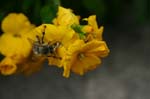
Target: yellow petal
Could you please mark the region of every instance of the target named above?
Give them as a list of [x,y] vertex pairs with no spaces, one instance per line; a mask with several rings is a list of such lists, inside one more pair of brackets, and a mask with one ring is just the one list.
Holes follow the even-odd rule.
[[102,25],[96,32],[95,30],[96,39],[98,40],[102,40],[102,36],[104,28]]
[[63,76],[67,78],[70,76],[70,66],[66,66],[65,64],[64,69]]
[[90,41],[85,44],[84,45],[82,49],[84,51],[89,51],[98,47],[101,45],[101,41],[96,40],[94,39],[95,40]]
[[84,65],[82,61],[78,61],[74,62],[74,64],[71,68],[72,71],[77,74],[82,75],[84,74],[84,70],[83,67]]
[[105,42],[103,41],[102,40],[100,46],[94,49],[88,51],[88,53],[92,53],[100,57],[106,57],[109,53],[110,52]]
[[48,57],[49,66],[50,65],[54,65],[60,67],[62,67],[62,59],[65,55],[66,51],[66,49],[62,46],[60,47],[55,51],[57,52],[53,54],[55,55],[56,53],[56,56],[55,57],[51,56]]
[[106,41],[91,40],[93,41],[91,41],[87,43],[86,44],[83,48],[82,50],[86,50],[86,53],[90,54],[94,54],[100,57],[105,57],[109,54],[109,50],[105,42]]
[[93,27],[94,30],[97,30],[98,28],[98,26],[96,20],[96,15],[93,15],[89,16],[87,20],[88,20],[88,24]]
[[58,28],[54,25],[50,24],[46,24],[45,35],[46,42],[47,41],[55,41],[60,40],[61,36],[60,37],[61,33],[59,36],[59,33]]
[[104,28],[102,25],[99,29],[98,26],[96,19],[96,15],[91,15],[93,16],[88,16],[90,17],[83,19],[87,21],[88,21],[88,25],[91,26],[92,29],[89,30],[92,30],[88,32],[91,33],[94,38],[98,40],[102,40],[102,36]]
[[73,66],[71,68],[72,71],[77,74],[82,75],[85,73],[83,72],[87,72],[87,71],[95,69],[98,65],[99,64],[101,63],[100,59],[96,56],[91,54],[92,55],[86,56],[81,60],[77,60],[75,61]]
[[47,27],[45,33],[46,33],[45,38],[47,41],[58,41],[62,43],[64,45],[70,41],[73,37],[73,36],[75,33],[71,28],[64,26],[60,26],[50,25],[46,25]]
[[61,60],[59,58],[49,57],[48,58],[48,63],[50,66],[55,65],[53,66],[61,67]]
[[63,26],[59,26],[58,28],[59,32],[59,34],[57,34],[61,36],[61,41],[63,44],[64,45],[68,44],[73,37],[75,33],[70,27]]
[[35,26],[31,24],[28,19],[24,14],[20,13],[9,13],[11,14],[7,14],[9,15],[5,17],[2,22],[1,27],[3,31],[3,32],[7,33],[16,34],[20,34],[21,31],[27,31],[33,28]]
[[79,17],[77,16],[73,13],[72,14],[72,10],[64,8],[60,6],[59,5],[57,16],[54,20],[54,24],[57,25],[63,25],[67,26],[65,25],[79,24]]
[[[52,44],[56,42],[60,42],[63,46],[67,47],[71,44],[76,40],[80,38],[78,36],[70,27],[64,26],[57,26],[50,24],[43,24],[39,26],[32,30],[31,32],[27,33],[28,34],[24,36],[27,36],[25,37],[32,40],[31,43],[34,43],[32,42],[37,41],[37,37],[36,39],[37,34],[41,39],[43,35],[43,33],[45,30],[44,41],[46,43]],[[44,31],[44,27],[46,27],[45,29]]]
[[92,26],[86,25],[85,25],[82,29],[83,32],[88,33],[92,32],[93,30]]
[[14,61],[9,57],[5,57],[0,63],[0,70],[3,75],[10,75],[14,73],[15,73],[15,72],[17,68],[16,63],[14,63]]
[[11,56],[18,55],[24,57],[26,57],[30,54],[32,46],[31,45],[28,40],[22,37],[13,35],[11,34],[6,34],[4,33],[0,38],[0,51],[3,55],[7,56]]
[[[37,41],[37,39],[36,36],[39,36],[41,39],[43,35],[43,32],[45,32],[45,37],[44,37],[44,40],[46,39],[46,35],[48,34],[46,32],[49,32],[48,30],[50,30],[53,33],[53,32],[56,33],[54,31],[55,26],[50,24],[43,24],[31,30],[30,32],[28,32],[24,36],[26,39],[29,39],[33,41]],[[52,37],[50,37],[50,40]],[[50,29],[49,29],[50,28]]]
[[73,44],[69,46],[68,51],[68,53],[74,53],[80,51],[80,50],[84,44],[84,41],[82,40],[76,40]]
[[76,59],[75,60],[76,56],[77,55],[70,55],[72,56],[68,55],[71,53],[67,53],[63,58],[62,61],[62,65],[64,69],[63,74],[64,77],[68,78],[70,75],[70,73],[71,67],[73,63]]

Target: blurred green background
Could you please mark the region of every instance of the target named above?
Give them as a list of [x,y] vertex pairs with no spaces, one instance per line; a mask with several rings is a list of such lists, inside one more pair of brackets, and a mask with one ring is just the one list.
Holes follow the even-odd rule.
[[99,22],[101,23],[99,24],[115,24],[122,19],[123,21],[125,18],[129,18],[129,16],[131,16],[133,21],[137,23],[136,24],[147,22],[150,20],[150,5],[149,7],[150,1],[148,0],[4,0],[0,1],[0,22],[8,13],[13,12],[22,12],[26,14],[28,16],[32,23],[39,25],[39,24],[51,21],[52,19],[53,18],[54,18],[57,11],[57,6],[60,5],[64,6],[64,7],[73,9],[76,14],[81,16],[82,17],[87,17],[92,14],[96,14]]

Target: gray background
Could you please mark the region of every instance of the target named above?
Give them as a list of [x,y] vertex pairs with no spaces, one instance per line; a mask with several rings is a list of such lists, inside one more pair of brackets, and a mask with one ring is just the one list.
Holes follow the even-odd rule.
[[25,77],[20,75],[16,76],[12,76],[8,77],[0,76],[0,99],[150,99],[150,66],[149,68],[150,60],[150,48],[149,44],[150,40],[150,25],[135,26],[133,27],[134,24],[130,24],[127,22],[119,26],[105,26],[104,38],[107,42],[110,49],[110,54],[107,58],[103,59],[102,65],[95,70],[89,72],[83,76],[79,76],[72,73],[69,79],[64,78],[61,76],[62,70],[55,67],[49,67],[45,64],[44,68],[40,72],[33,75],[29,77]]

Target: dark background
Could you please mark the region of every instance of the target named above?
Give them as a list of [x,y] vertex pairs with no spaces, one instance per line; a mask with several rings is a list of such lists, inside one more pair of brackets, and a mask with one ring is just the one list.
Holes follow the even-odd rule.
[[[15,76],[0,76],[0,99],[150,99],[150,61],[150,48],[149,44],[150,40],[150,23],[149,25],[150,17],[150,0],[62,0],[61,3],[62,6],[73,9],[76,14],[82,17],[87,17],[92,14],[96,14],[99,25],[104,25],[105,29],[104,34],[104,39],[107,43],[110,50],[110,54],[107,58],[103,59],[103,64],[95,70],[89,72],[83,76],[79,76],[72,73],[70,78],[68,79],[62,77],[62,70],[56,67],[48,67],[46,62],[43,68],[40,72],[27,77],[21,75]],[[1,20],[10,12],[24,12],[28,16],[32,23],[38,25],[43,22],[43,17],[40,11],[45,5],[50,4],[51,8],[55,8],[52,4],[46,2],[52,2],[52,0],[6,0],[4,1],[0,1],[0,16]],[[56,0],[56,6],[59,2]]]

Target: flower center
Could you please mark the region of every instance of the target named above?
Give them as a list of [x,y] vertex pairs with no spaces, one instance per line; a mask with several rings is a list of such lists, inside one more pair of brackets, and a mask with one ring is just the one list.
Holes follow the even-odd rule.
[[77,56],[79,60],[82,60],[85,56],[83,53],[79,53],[78,56]]

